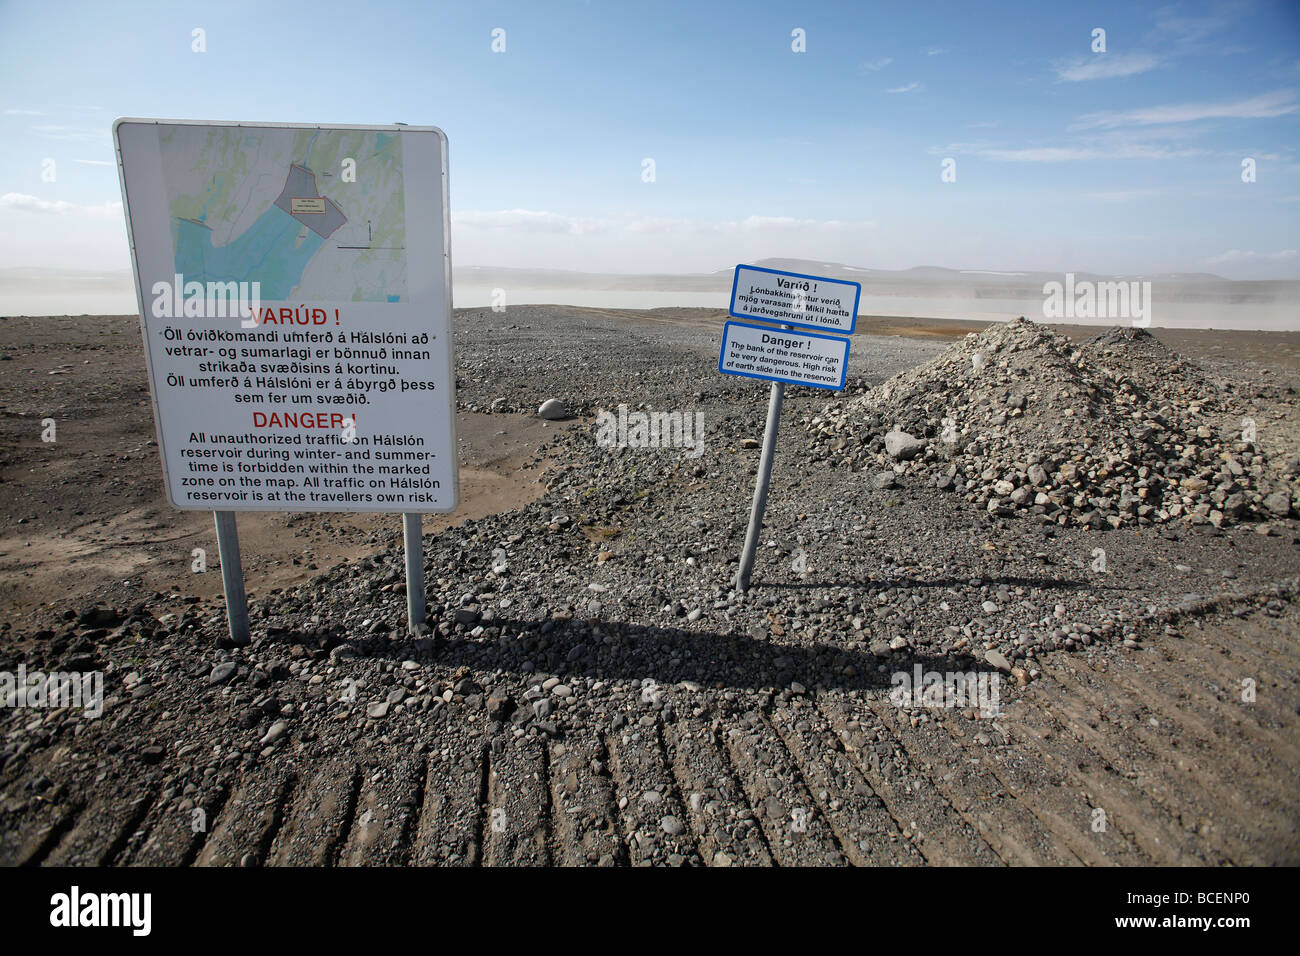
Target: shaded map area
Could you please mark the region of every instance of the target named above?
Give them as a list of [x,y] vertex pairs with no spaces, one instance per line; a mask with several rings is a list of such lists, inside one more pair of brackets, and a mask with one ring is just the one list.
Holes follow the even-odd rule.
[[174,248],[175,269],[191,282],[259,281],[263,301],[287,300],[400,302],[406,299],[406,218],[401,136],[381,130],[205,126],[187,124],[159,127],[159,142]]
[[323,238],[327,238],[348,220],[341,209],[331,200],[318,194],[315,174],[304,166],[294,163],[290,168],[284,188],[274,204]]
[[297,240],[302,228],[301,220],[272,205],[238,238],[224,245],[213,244],[213,230],[201,221],[187,219],[174,221],[176,270],[188,280],[202,282],[259,281],[261,297],[270,300],[287,300],[300,285],[307,266],[324,245],[324,238],[312,232],[302,241]]

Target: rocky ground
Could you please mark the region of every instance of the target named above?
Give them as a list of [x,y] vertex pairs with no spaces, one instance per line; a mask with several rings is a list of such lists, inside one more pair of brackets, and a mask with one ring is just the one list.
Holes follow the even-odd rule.
[[[227,647],[221,601],[122,580],[21,608],[7,619],[0,669],[103,670],[104,716],[17,707],[0,713],[0,862],[107,864],[1261,864],[1297,862],[1300,554],[1292,459],[1297,450],[1295,335],[1250,357],[1178,354],[1166,337],[1075,330],[1069,339],[1020,323],[965,337],[857,338],[846,395],[790,388],[753,587],[733,590],[766,407],[763,385],[715,373],[720,316],[679,310],[650,313],[526,307],[458,315],[458,395],[464,413],[525,422],[542,399],[560,397],[576,415],[530,448],[528,462],[544,470],[541,496],[426,535],[427,634],[407,635],[400,534],[378,526],[364,555],[254,594],[252,646]],[[595,413],[622,405],[703,414],[706,450],[607,448],[597,443]],[[919,665],[923,672],[982,675],[999,690],[996,716],[973,706],[898,706],[893,684]],[[1251,441],[1233,429],[1245,417],[1257,423]]]

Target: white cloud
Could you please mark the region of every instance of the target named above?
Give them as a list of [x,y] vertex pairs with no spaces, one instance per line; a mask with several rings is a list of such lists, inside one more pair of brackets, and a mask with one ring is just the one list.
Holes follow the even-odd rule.
[[772,217],[751,215],[737,224],[740,228],[748,230],[776,229],[791,229],[813,227],[818,225],[817,220],[798,219],[791,217]]
[[0,210],[16,210],[38,214],[68,215],[99,219],[122,218],[122,202],[111,201],[98,205],[83,205],[60,200],[47,200],[30,194],[12,193],[0,194]]
[[888,89],[886,92],[893,94],[907,93],[921,88],[921,84],[917,82],[912,82],[902,86]]
[[1105,53],[1084,57],[1067,62],[1059,63],[1055,66],[1059,82],[1076,82],[1123,77],[1139,74],[1152,69],[1159,65],[1160,59],[1154,55],[1142,53],[1118,54]]
[[526,232],[581,234],[600,230],[599,223],[595,220],[571,217],[545,211],[514,209],[495,211],[469,211],[453,213],[453,220],[456,224],[473,228],[492,229],[502,229]]
[[1012,162],[1061,162],[1099,159],[1105,157],[1101,151],[1091,148],[1069,147],[1035,147],[1033,148],[1011,149],[990,148],[976,151],[977,155],[990,159]]
[[888,66],[893,62],[893,58],[889,57],[883,57],[868,61],[861,64],[861,69],[868,71],[878,71]]
[[32,131],[49,138],[71,141],[88,142],[94,142],[107,140],[110,132],[106,129],[75,127],[63,125],[46,124],[31,127]]
[[1278,90],[1246,99],[1231,102],[1175,104],[1119,112],[1105,111],[1080,116],[1070,129],[1113,128],[1127,126],[1144,126],[1167,123],[1180,123],[1211,119],[1271,118],[1291,114],[1300,109],[1295,90]]
[[4,115],[15,116],[39,116],[44,115],[42,112],[33,110],[10,108],[4,110]]
[[955,143],[939,148],[930,148],[929,153],[936,155],[968,154],[995,161],[1051,163],[1118,159],[1136,159],[1163,160],[1203,155],[1204,150],[1187,148],[1173,149],[1138,143],[1123,143],[1105,147],[1087,146],[1057,146],[1014,148],[997,147],[978,143]]
[[1125,190],[1101,191],[1092,192],[1087,194],[1090,198],[1103,202],[1110,202],[1121,203],[1145,199],[1163,195],[1163,190],[1152,188]]
[[460,229],[481,230],[509,230],[513,232],[536,232],[575,235],[587,235],[603,233],[635,235],[661,233],[739,233],[774,230],[822,230],[871,229],[875,224],[864,220],[830,220],[798,219],[793,217],[752,215],[740,220],[700,220],[666,217],[652,217],[627,215],[607,217],[577,217],[542,211],[516,209],[495,211],[467,211],[453,214],[453,224]]
[[74,162],[85,165],[100,166],[111,166],[115,165],[112,161],[104,160],[80,159],[74,159]]
[[1231,249],[1220,255],[1208,258],[1204,261],[1210,265],[1220,265],[1228,263],[1257,262],[1274,262],[1292,259],[1300,255],[1300,250],[1291,249],[1270,253],[1261,253],[1250,250]]
[[947,52],[947,50],[943,48],[939,48],[935,47],[927,50],[927,56],[934,56],[943,54]]
[[1156,32],[1171,39],[1184,51],[1200,50],[1203,41],[1228,27],[1234,14],[1226,11],[1202,17],[1178,16],[1176,5],[1157,10]]

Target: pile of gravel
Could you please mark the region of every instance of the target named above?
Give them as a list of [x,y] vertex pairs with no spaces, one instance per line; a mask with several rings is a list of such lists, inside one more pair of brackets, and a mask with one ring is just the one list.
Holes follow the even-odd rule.
[[1030,515],[1045,523],[1101,528],[1181,522],[1220,527],[1243,521],[1287,518],[1300,503],[1300,461],[1269,461],[1252,433],[1249,409],[1229,383],[1219,382],[1139,328],[1113,329],[1079,345],[1022,317],[966,337],[927,363],[890,379],[856,400],[831,403],[806,424],[811,438],[832,465],[879,472],[877,482],[912,473],[998,515]]

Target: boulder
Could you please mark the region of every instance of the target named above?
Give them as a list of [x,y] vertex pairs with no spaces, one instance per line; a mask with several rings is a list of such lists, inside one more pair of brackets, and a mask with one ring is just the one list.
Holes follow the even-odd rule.
[[538,416],[544,419],[553,420],[563,419],[569,417],[569,412],[564,402],[556,398],[552,398],[542,403],[537,412]]
[[905,432],[896,430],[888,432],[885,438],[885,450],[893,458],[905,461],[912,460],[922,452],[925,446],[924,441],[920,440]]

